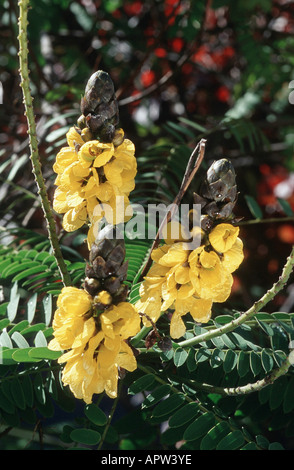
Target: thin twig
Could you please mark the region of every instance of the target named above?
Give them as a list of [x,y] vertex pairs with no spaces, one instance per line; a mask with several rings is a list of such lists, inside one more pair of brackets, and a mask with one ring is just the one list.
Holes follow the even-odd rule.
[[256,381],[256,382],[247,384],[242,386],[232,387],[221,387],[208,384],[201,384],[194,381],[190,381],[196,387],[209,393],[214,393],[226,396],[231,396],[246,395],[252,393],[257,392],[266,387],[272,384],[279,378],[287,373],[292,363],[289,356],[283,361],[280,367],[275,369],[269,374],[262,379]]
[[238,222],[237,225],[239,226],[243,226],[259,224],[274,223],[275,223],[294,222],[294,216],[288,216],[286,217],[280,217],[261,219],[254,219],[243,221]]
[[[205,148],[206,140],[202,139],[196,146],[190,156],[185,172],[181,185],[180,189],[176,197],[173,202],[171,209],[165,215],[162,221],[154,241],[151,248],[148,259],[142,271],[140,277],[141,281],[148,271],[151,265],[152,261],[151,254],[153,250],[157,247],[162,237],[163,230],[165,226],[169,223],[173,216],[193,179],[201,164],[203,160],[205,152]],[[198,155],[195,163],[194,163],[197,152],[198,152]]]
[[98,446],[97,450],[101,450],[102,447],[104,443],[105,438],[111,424],[115,410],[116,410],[119,400],[120,393],[122,386],[122,381],[120,381],[119,384],[118,388],[118,392],[117,396],[114,400],[109,414],[107,423],[105,427],[100,441]]
[[36,126],[33,109],[32,99],[29,82],[28,57],[27,34],[27,28],[28,22],[27,18],[28,14],[29,0],[19,0],[19,18],[18,22],[19,28],[19,62],[20,66],[19,70],[21,79],[20,85],[23,92],[23,99],[28,126],[29,143],[31,152],[30,159],[32,164],[34,177],[37,185],[42,207],[47,224],[49,238],[52,248],[61,276],[64,285],[70,285],[71,281],[66,264],[63,258],[56,231],[55,221],[52,213],[42,172],[38,149],[38,142],[36,132]]

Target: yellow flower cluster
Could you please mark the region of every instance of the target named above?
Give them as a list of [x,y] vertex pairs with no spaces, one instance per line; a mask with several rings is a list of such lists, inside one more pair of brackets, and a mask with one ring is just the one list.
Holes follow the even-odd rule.
[[76,127],[72,127],[67,134],[67,140],[68,146],[61,149],[57,156],[53,168],[57,176],[55,182],[57,186],[54,196],[53,207],[56,212],[64,214],[63,221],[63,226],[66,231],[71,232],[81,227],[85,224],[89,224],[88,241],[89,250],[97,235],[97,223],[105,216],[107,222],[114,225],[128,220],[133,214],[129,205],[129,195],[135,186],[134,178],[137,172],[137,163],[134,155],[135,151],[134,144],[129,140],[124,138],[122,130],[117,131],[119,135],[118,139],[112,143],[103,143],[97,140],[89,140],[88,133],[81,131],[81,134]]
[[62,380],[64,384],[69,386],[75,397],[83,400],[87,403],[91,403],[93,394],[99,394],[105,391],[108,396],[114,399],[117,395],[117,386],[120,367],[130,371],[136,370],[137,364],[133,352],[126,340],[140,331],[140,316],[132,305],[127,302],[122,302],[107,309],[102,314],[95,314],[95,306],[92,298],[85,290],[72,287],[63,287],[57,301],[57,309],[55,313],[53,323],[54,337],[48,345],[49,349],[57,351],[67,351],[58,359],[59,363],[66,363],[62,375]]
[[150,326],[149,317],[153,322],[157,321],[161,314],[170,308],[174,310],[170,324],[170,331],[171,337],[176,338],[182,337],[186,330],[182,317],[189,312],[195,321],[205,323],[210,319],[213,302],[225,302],[230,294],[233,281],[232,273],[236,270],[243,260],[243,243],[238,236],[239,228],[227,223],[221,223],[210,232],[204,244],[193,250],[187,249],[187,243],[183,241],[172,242],[161,246],[152,252],[152,258],[154,262],[152,266],[140,287],[140,299],[136,304],[137,311],[145,314],[147,318],[143,319],[146,326]]

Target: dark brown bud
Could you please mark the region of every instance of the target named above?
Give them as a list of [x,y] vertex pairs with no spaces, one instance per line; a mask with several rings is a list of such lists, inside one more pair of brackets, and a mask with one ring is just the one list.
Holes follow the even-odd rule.
[[206,179],[203,186],[201,193],[202,197],[210,199],[219,202],[226,200],[230,200],[231,201],[235,200],[237,194],[236,183],[236,177],[234,169],[230,161],[226,159],[221,159],[214,162],[209,168],[207,172]]
[[89,278],[87,276],[84,282],[84,287],[87,292],[91,295],[94,296],[98,293],[101,286],[100,282],[97,279],[93,278]]
[[88,81],[85,90],[85,94],[81,101],[81,110],[85,119],[80,119],[79,125],[84,126],[84,122],[95,138],[97,138],[103,142],[112,142],[115,136],[116,126],[119,121],[119,117],[118,104],[115,95],[114,85],[110,77],[106,72],[99,70],[93,74]]

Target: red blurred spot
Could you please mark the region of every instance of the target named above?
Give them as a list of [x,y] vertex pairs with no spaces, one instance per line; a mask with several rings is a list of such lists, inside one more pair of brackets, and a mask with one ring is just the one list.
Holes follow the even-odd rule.
[[230,46],[228,46],[223,49],[223,53],[226,57],[227,58],[232,58],[235,54],[235,50]]
[[184,74],[190,75],[192,73],[193,69],[193,65],[189,63],[185,63],[182,68],[183,75]]
[[290,224],[284,224],[278,228],[277,232],[278,236],[282,242],[292,244],[294,244],[294,226]]
[[265,175],[269,174],[271,170],[269,165],[265,164],[261,164],[260,167],[260,172]]
[[233,293],[238,293],[241,289],[241,282],[239,278],[235,274],[233,277],[233,283],[231,291],[233,295]]
[[157,48],[156,48],[154,52],[157,57],[162,58],[166,57],[167,53],[167,51],[163,48],[159,47]]
[[184,40],[181,38],[173,38],[171,42],[171,48],[174,52],[179,53],[180,53],[183,48],[184,44]]
[[147,71],[143,71],[140,78],[141,82],[144,87],[147,87],[153,84],[155,80],[155,75],[154,71],[150,70],[145,70]]
[[276,273],[278,271],[279,267],[279,263],[277,259],[272,259],[268,262],[268,266],[267,268],[269,273],[272,274]]
[[143,8],[143,3],[140,1],[133,1],[135,2],[125,4],[124,7],[125,12],[130,16],[135,16],[140,14]]
[[224,102],[228,102],[228,101],[230,97],[230,90],[225,86],[220,86],[216,92],[216,96],[219,101]]

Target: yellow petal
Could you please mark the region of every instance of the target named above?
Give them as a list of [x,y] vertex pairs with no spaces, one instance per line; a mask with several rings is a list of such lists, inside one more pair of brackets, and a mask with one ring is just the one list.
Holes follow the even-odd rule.
[[132,349],[123,341],[121,344],[121,348],[117,357],[116,360],[118,366],[123,368],[131,372],[135,370],[137,367],[137,362],[135,357],[134,356]]
[[71,193],[69,192],[67,193],[66,200],[68,205],[72,208],[76,208],[76,207],[81,205],[84,201],[84,197],[82,197],[78,191],[76,191]]
[[61,187],[57,187],[54,194],[53,205],[53,209],[58,213],[62,213],[66,212],[70,209],[67,202],[67,191],[64,191]]
[[83,208],[77,211],[74,209],[69,210],[64,216],[63,221],[63,227],[66,231],[70,232],[74,231],[78,229],[84,225],[87,219],[87,212],[86,207],[83,207]]
[[104,173],[107,180],[108,181],[113,185],[118,186],[116,187],[121,188],[123,183],[122,174],[121,175],[123,168],[117,161],[118,160],[115,160],[108,163],[104,166]]
[[242,262],[244,258],[243,247],[243,243],[241,239],[237,237],[236,241],[230,250],[226,251],[223,255],[222,265],[231,273],[235,271],[240,265]]
[[184,323],[181,317],[181,314],[176,311],[175,311],[172,316],[170,324],[170,334],[172,338],[176,339],[181,337],[185,334],[186,330],[185,324]]
[[97,156],[101,154],[103,150],[100,146],[100,142],[96,140],[92,140],[87,142],[80,148],[78,153],[78,157],[83,167],[89,167],[94,161],[97,157]]
[[234,227],[233,225],[225,223],[221,223],[214,228],[209,235],[209,240],[214,249],[219,252],[223,253],[227,251],[232,247],[236,240],[238,236],[239,232],[239,227]]
[[181,265],[177,267],[175,271],[175,279],[176,283],[181,284],[185,284],[189,282],[190,280],[190,270],[189,266]]
[[184,299],[189,297],[194,294],[195,290],[195,289],[192,283],[190,282],[181,286],[178,290],[178,299]]
[[81,135],[76,127],[71,127],[67,133],[66,136],[68,145],[71,147],[75,148],[75,144],[82,145],[85,143],[81,136]]
[[194,320],[201,323],[207,323],[211,317],[211,314],[212,302],[209,298],[208,300],[202,299],[198,299],[194,298],[193,305],[190,311],[191,314]]
[[180,263],[181,264],[187,261],[189,253],[189,251],[185,248],[185,244],[181,242],[171,245],[166,254],[163,255],[159,261],[159,265],[160,264],[164,266],[170,266],[170,267]]
[[93,165],[94,167],[99,168],[105,165],[110,161],[113,156],[114,151],[113,144],[103,144],[105,147],[100,155],[96,157]]
[[63,147],[59,152],[56,157],[56,160],[53,166],[53,169],[55,173],[59,174],[61,173],[73,163],[77,161],[78,160],[77,155],[75,151],[72,147]]

